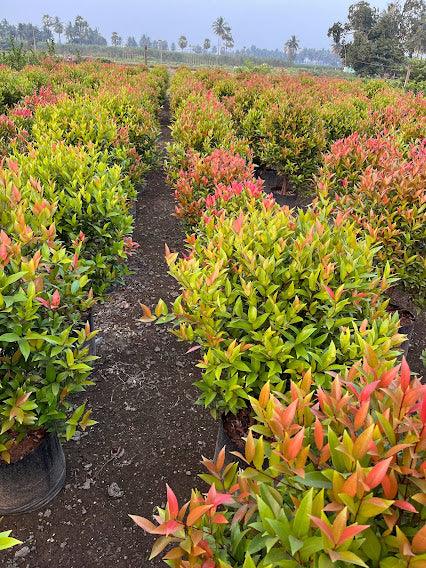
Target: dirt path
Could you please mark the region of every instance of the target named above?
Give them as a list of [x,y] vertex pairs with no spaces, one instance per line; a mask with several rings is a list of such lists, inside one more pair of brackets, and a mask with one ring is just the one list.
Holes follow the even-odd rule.
[[[187,346],[180,343],[164,328],[140,323],[141,310],[138,301],[153,306],[160,297],[168,301],[177,295],[177,288],[173,279],[168,276],[163,256],[165,241],[173,251],[182,248],[183,234],[178,222],[172,215],[174,204],[170,189],[165,183],[164,172],[160,169],[149,174],[138,199],[134,239],[142,245],[131,261],[132,274],[95,313],[95,325],[101,330],[100,361],[94,375],[97,384],[86,393],[98,424],[78,441],[65,445],[68,466],[67,487],[47,510],[17,518],[6,518],[1,527],[14,529],[14,536],[24,541],[24,546],[5,554],[5,568],[90,568],[95,566],[129,568],[158,568],[165,565],[158,560],[149,564],[147,559],[152,541],[126,517],[128,513],[151,516],[155,504],[164,503],[166,482],[175,488],[179,499],[189,498],[191,486],[204,484],[198,479],[201,455],[213,455],[216,427],[206,411],[195,405],[197,393],[193,385],[197,371],[191,363],[195,358],[185,354]],[[169,139],[168,113],[166,109],[162,115],[162,145]]]

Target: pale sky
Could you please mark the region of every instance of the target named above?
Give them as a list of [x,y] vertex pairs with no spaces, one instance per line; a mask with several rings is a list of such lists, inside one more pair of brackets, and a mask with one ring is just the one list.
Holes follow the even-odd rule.
[[[39,23],[43,14],[56,15],[66,22],[78,15],[85,17],[92,27],[98,27],[100,31],[109,41],[112,31],[116,31],[124,38],[133,34],[137,39],[144,33],[155,39],[163,39],[176,42],[180,34],[185,34],[191,44],[201,43],[207,37],[214,38],[210,25],[217,16],[223,16],[230,24],[233,31],[236,47],[255,45],[268,48],[281,48],[290,35],[295,34],[303,47],[329,47],[330,43],[326,35],[328,27],[335,21],[345,19],[348,8],[356,0],[160,0],[0,0],[0,20],[4,18],[13,23],[20,21]],[[382,9],[388,4],[388,0],[374,0],[370,3]]]

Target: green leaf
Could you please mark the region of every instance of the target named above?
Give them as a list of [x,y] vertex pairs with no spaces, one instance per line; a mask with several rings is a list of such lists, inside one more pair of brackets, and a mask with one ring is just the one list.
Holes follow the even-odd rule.
[[354,553],[350,551],[342,551],[338,553],[341,560],[347,563],[354,564],[358,566],[360,566],[364,568],[369,568],[367,564],[360,558]]
[[290,534],[288,538],[289,538],[291,553],[294,556],[304,545],[303,541],[300,540]]
[[296,536],[300,538],[304,537],[308,534],[310,526],[310,516],[312,512],[313,489],[311,488],[304,497],[301,502],[298,508],[293,522],[293,526],[295,531]]
[[299,476],[294,476],[294,481],[301,484],[309,487],[320,488],[326,488],[328,489],[332,487],[332,483],[324,477],[322,473],[318,471],[311,472],[307,472],[303,478]]
[[247,554],[243,565],[243,568],[256,568],[256,565],[249,554]]
[[0,342],[2,341],[8,343],[12,342],[16,342],[20,340],[21,338],[20,336],[15,333],[6,333],[0,336]]

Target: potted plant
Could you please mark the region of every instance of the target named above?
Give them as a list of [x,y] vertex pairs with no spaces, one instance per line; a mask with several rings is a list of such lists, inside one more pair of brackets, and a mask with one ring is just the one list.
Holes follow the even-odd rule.
[[399,134],[386,133],[375,137],[362,136],[356,133],[346,139],[337,141],[325,156],[324,163],[317,180],[318,192],[321,197],[335,197],[334,215],[348,215],[380,245],[377,255],[377,261],[383,266],[386,262],[390,262],[403,285],[414,292],[416,301],[424,305],[426,296],[424,247],[426,218],[426,155],[424,142],[414,142],[410,144],[403,144]]
[[[393,281],[388,265],[382,273],[372,267],[377,250],[367,238],[362,238],[355,226],[339,217],[334,223],[329,223],[329,206],[300,211],[294,214],[287,208],[280,208],[270,198],[254,195],[247,191],[235,191],[232,199],[223,199],[223,194],[212,198],[215,206],[205,214],[198,233],[188,238],[188,253],[182,257],[168,251],[166,259],[171,273],[183,290],[169,311],[164,301],[158,304],[155,315],[160,323],[173,321],[177,338],[201,345],[202,355],[198,367],[202,369],[202,377],[196,384],[200,391],[199,403],[210,409],[215,418],[221,417],[228,432],[244,429],[250,419],[249,397],[258,395],[264,384],[270,381],[275,390],[285,391],[287,380],[311,368],[318,386],[330,384],[330,373],[340,370],[350,363],[360,360],[367,344],[391,366],[399,353],[398,348],[404,337],[398,333],[399,323],[398,314],[387,314],[385,291]],[[233,209],[235,201],[244,207]]]
[[90,356],[86,344],[93,336],[91,329],[81,323],[81,316],[94,304],[90,288],[90,267],[80,259],[82,243],[76,243],[75,250],[69,252],[57,241],[52,220],[53,207],[44,199],[35,200],[26,198],[35,189],[30,182],[17,187],[14,182],[16,178],[7,170],[2,170],[0,178],[2,185],[0,208],[4,229],[0,233],[0,390],[0,514],[29,511],[44,505],[62,488],[65,476],[65,460],[58,438],[58,434],[71,438],[78,426],[84,429],[94,423],[84,404],[75,410],[69,400],[70,395],[82,391],[92,383],[88,378],[95,358]]
[[410,378],[410,371],[404,359],[400,366],[390,369],[379,361],[372,350],[368,350],[365,362],[335,377],[329,392],[320,388],[314,393],[315,376],[308,372],[295,378],[288,393],[271,395],[268,383],[257,400],[251,399],[256,421],[247,438],[242,458],[247,462],[247,470],[238,472],[235,464],[224,465],[224,451],[215,462],[203,459],[209,473],[200,476],[211,485],[206,495],[194,490],[190,500],[180,507],[172,490],[168,487],[166,508],[159,509],[154,522],[132,515],[133,520],[146,531],[160,537],[154,545],[151,559],[164,552],[164,563],[175,568],[191,567],[214,568],[330,568],[345,565],[387,568],[422,568],[426,561],[426,526],[424,522],[426,507],[424,469],[426,454],[426,391],[419,378]]

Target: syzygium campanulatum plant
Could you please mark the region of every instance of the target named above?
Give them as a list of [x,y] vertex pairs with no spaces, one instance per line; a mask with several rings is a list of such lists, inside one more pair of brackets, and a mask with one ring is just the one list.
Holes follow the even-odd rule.
[[331,568],[335,566],[362,566],[368,568],[424,568],[426,560],[426,388],[418,378],[412,378],[405,359],[399,367],[387,369],[370,349],[363,365],[358,365],[334,379],[329,391],[320,388],[314,393],[315,376],[309,372],[297,377],[286,394],[271,394],[269,384],[265,385],[257,400],[251,400],[257,421],[247,437],[244,455],[238,456],[246,462],[247,469],[237,472],[237,464],[225,464],[225,453],[221,452],[216,462],[204,459],[208,473],[200,476],[212,486],[206,495],[194,490],[190,502],[180,507],[173,492],[169,487],[166,509],[159,509],[154,522],[133,515],[133,520],[146,531],[160,537],[153,547],[152,558],[164,552],[164,562],[175,568]]
[[382,264],[390,262],[403,284],[415,291],[422,302],[426,302],[426,260],[424,252],[424,244],[426,236],[426,139],[419,143],[414,143],[408,147],[403,146],[397,134],[386,132],[380,136],[372,138],[355,134],[334,144],[324,158],[324,164],[317,180],[318,191],[321,195],[335,198],[334,214],[342,213],[350,215],[361,228],[372,236],[380,246],[376,259]]
[[236,137],[231,115],[224,105],[211,92],[199,94],[195,93],[189,96],[177,110],[172,129],[173,143],[168,145],[168,152],[167,169],[170,181],[177,181],[180,169],[186,169],[188,162],[188,152],[196,152],[203,156],[211,154],[214,150],[219,148],[228,150],[249,158],[250,152],[246,141]]
[[82,233],[68,251],[57,239],[53,218],[55,207],[43,198],[38,182],[33,179],[22,184],[17,163],[9,161],[9,169],[0,170],[0,219],[4,229],[0,233],[0,458],[9,462],[11,450],[33,430],[57,431],[71,438],[78,424],[84,428],[93,423],[83,405],[74,413],[69,398],[72,394],[83,391],[91,383],[88,379],[94,358],[89,355],[87,343],[93,336],[92,330],[85,323],[84,315],[94,302],[90,288],[91,269],[80,257],[85,238]]
[[249,395],[257,396],[265,383],[270,380],[275,388],[284,388],[285,380],[311,368],[318,384],[329,384],[329,373],[360,359],[367,343],[390,364],[395,360],[402,337],[398,332],[398,314],[389,315],[386,311],[387,301],[382,294],[393,280],[388,267],[381,273],[372,267],[377,250],[367,238],[363,238],[355,227],[340,216],[330,224],[328,207],[293,213],[287,208],[281,208],[268,198],[249,198],[246,190],[241,194],[235,192],[234,199],[245,199],[244,208],[238,212],[232,208],[233,199],[221,201],[219,214],[207,213],[197,235],[188,236],[188,252],[184,257],[168,252],[167,259],[171,275],[180,283],[182,291],[169,314],[163,301],[155,310],[160,322],[174,320],[176,335],[183,340],[199,344],[203,350],[201,359],[202,379],[196,383],[201,392],[200,401],[216,416],[222,413],[234,413],[248,406]]
[[[211,154],[204,156],[189,152],[187,156],[187,163],[185,169],[180,172],[175,184],[176,216],[184,221],[186,225],[193,227],[199,223],[201,216],[207,207],[206,198],[214,193],[219,187],[228,186],[232,184],[250,181],[255,182],[254,175],[254,166],[241,156],[225,149],[216,149]],[[257,181],[261,190],[262,185],[261,180]]]

